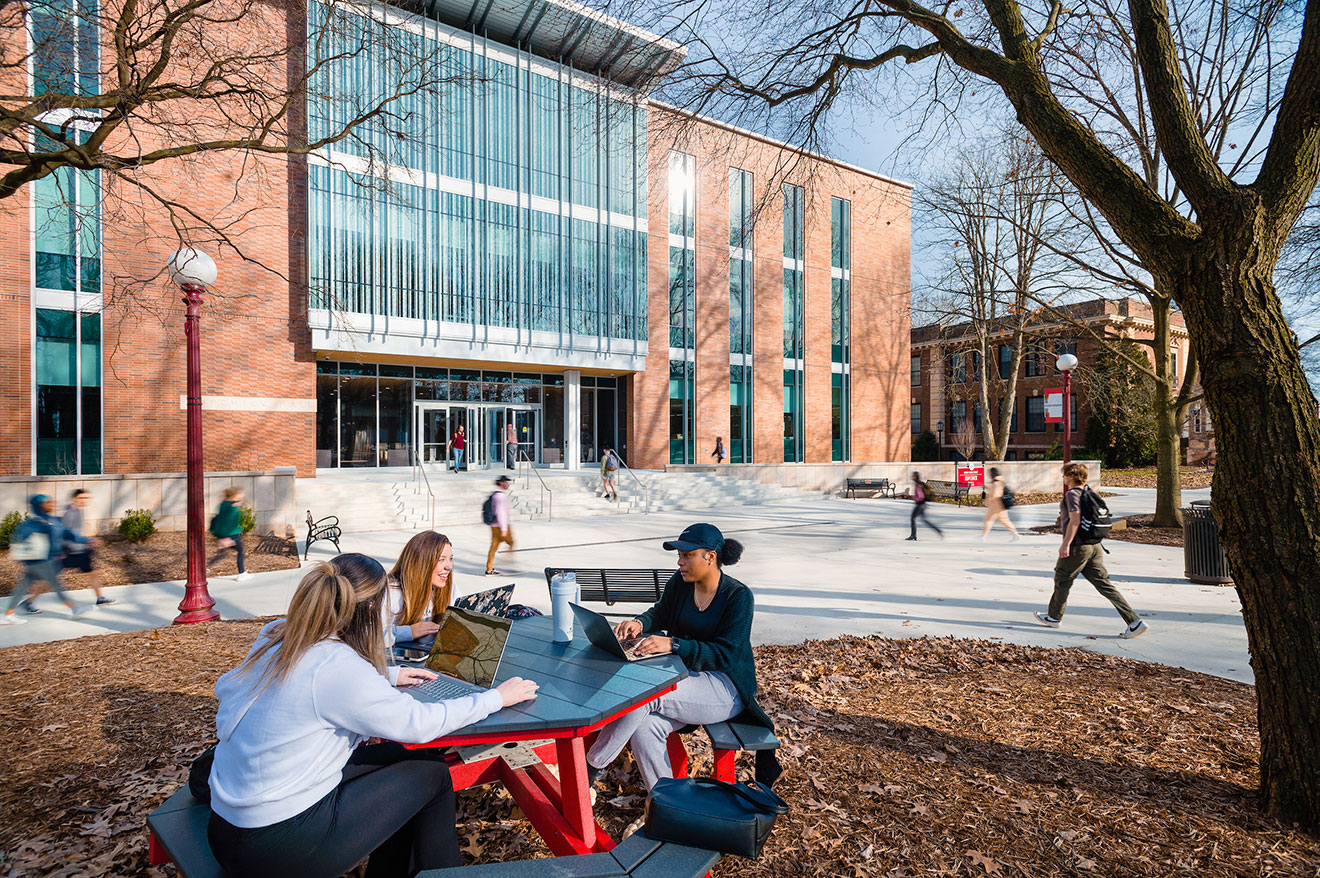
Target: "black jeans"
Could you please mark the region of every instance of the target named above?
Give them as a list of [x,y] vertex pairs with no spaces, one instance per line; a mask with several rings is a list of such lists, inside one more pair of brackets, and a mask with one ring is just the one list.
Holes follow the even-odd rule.
[[[237,554],[237,569],[240,574],[245,573],[245,557],[243,540],[243,536],[240,532],[229,537],[233,542],[233,549]],[[219,548],[219,551],[207,561],[207,566],[209,567],[221,558],[226,552],[231,551],[229,547]]]
[[[207,837],[218,862],[231,878],[338,878],[370,854],[367,878],[400,878],[422,870],[462,866],[455,824],[455,792],[441,748],[409,750],[396,743],[384,743],[358,748],[344,767],[342,783],[324,798],[298,815],[265,827],[249,829],[235,827],[212,812]],[[203,771],[200,759],[193,772]],[[199,789],[196,776],[189,786]]]
[[938,534],[942,536],[942,530],[926,517],[926,502],[915,503],[911,515],[911,533],[910,538],[915,540],[917,532],[917,521],[920,517],[924,523],[931,528]]

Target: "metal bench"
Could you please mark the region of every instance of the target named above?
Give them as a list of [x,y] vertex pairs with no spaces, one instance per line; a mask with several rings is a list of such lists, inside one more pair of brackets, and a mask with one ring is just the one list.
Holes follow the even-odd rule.
[[887,478],[872,479],[862,478],[846,478],[844,497],[851,496],[855,498],[857,490],[870,490],[882,496],[897,497],[896,485]]
[[[714,750],[714,765],[713,776],[718,780],[731,783],[736,782],[736,756],[739,751],[773,750],[780,748],[780,742],[770,729],[757,725],[729,721],[720,723],[706,724],[704,728]],[[695,731],[698,726],[689,726],[670,734],[666,742],[674,777],[687,777],[689,765],[687,753],[681,735]]]
[[308,552],[312,544],[318,541],[330,541],[335,546],[336,552],[340,552],[339,540],[342,534],[338,517],[333,515],[315,520],[308,509],[306,522],[308,529],[308,534],[305,545],[303,560],[307,560]]
[[957,484],[953,482],[931,480],[928,483],[934,493],[938,496],[952,497],[956,501],[957,505],[961,506],[964,499],[968,499],[969,495],[970,487]]
[[673,569],[549,568],[548,568],[544,571],[548,587],[555,573],[570,572],[575,574],[583,602],[591,601],[604,602],[612,607],[617,601],[654,603],[660,600],[665,585],[674,573]]

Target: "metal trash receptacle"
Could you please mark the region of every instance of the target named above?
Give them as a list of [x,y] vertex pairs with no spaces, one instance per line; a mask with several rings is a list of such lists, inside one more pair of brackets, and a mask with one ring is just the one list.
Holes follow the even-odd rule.
[[1222,585],[1232,584],[1227,558],[1219,539],[1217,524],[1214,519],[1209,504],[1195,503],[1190,507],[1181,509],[1184,522],[1184,541],[1185,575],[1190,581],[1201,584]]

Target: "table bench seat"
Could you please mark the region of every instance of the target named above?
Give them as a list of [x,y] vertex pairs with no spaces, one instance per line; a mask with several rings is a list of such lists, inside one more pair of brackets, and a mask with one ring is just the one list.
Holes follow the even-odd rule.
[[[780,748],[780,742],[771,730],[763,726],[729,721],[720,723],[707,724],[703,727],[711,741],[714,752],[714,778],[731,783],[736,782],[736,754],[741,751],[773,750]],[[675,777],[688,777],[688,757],[681,736],[696,730],[697,726],[689,726],[669,735],[667,746]]]
[[208,805],[194,799],[186,784],[157,808],[147,819],[149,830],[149,862],[155,866],[174,861],[180,874],[189,878],[224,878],[224,873],[212,854],[207,837],[207,826],[211,812]]
[[611,606],[618,601],[652,603],[660,601],[665,584],[674,573],[674,569],[574,568],[556,568],[548,567],[544,571],[548,587],[555,573],[574,573],[580,590],[582,602],[603,602]]

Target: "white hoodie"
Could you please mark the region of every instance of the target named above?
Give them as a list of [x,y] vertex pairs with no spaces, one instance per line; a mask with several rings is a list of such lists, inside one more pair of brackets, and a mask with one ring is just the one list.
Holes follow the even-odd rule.
[[[282,683],[272,684],[257,695],[256,686],[266,665],[279,647],[242,675],[235,669],[221,676],[214,689],[219,702],[216,724],[219,741],[210,778],[213,811],[237,828],[265,827],[299,814],[335,789],[342,779],[342,770],[356,745],[373,736],[406,743],[426,742],[481,720],[502,708],[502,697],[494,690],[436,703],[424,703],[392,687],[385,677],[341,640],[324,640],[309,649]],[[263,627],[257,645],[278,621]]]

